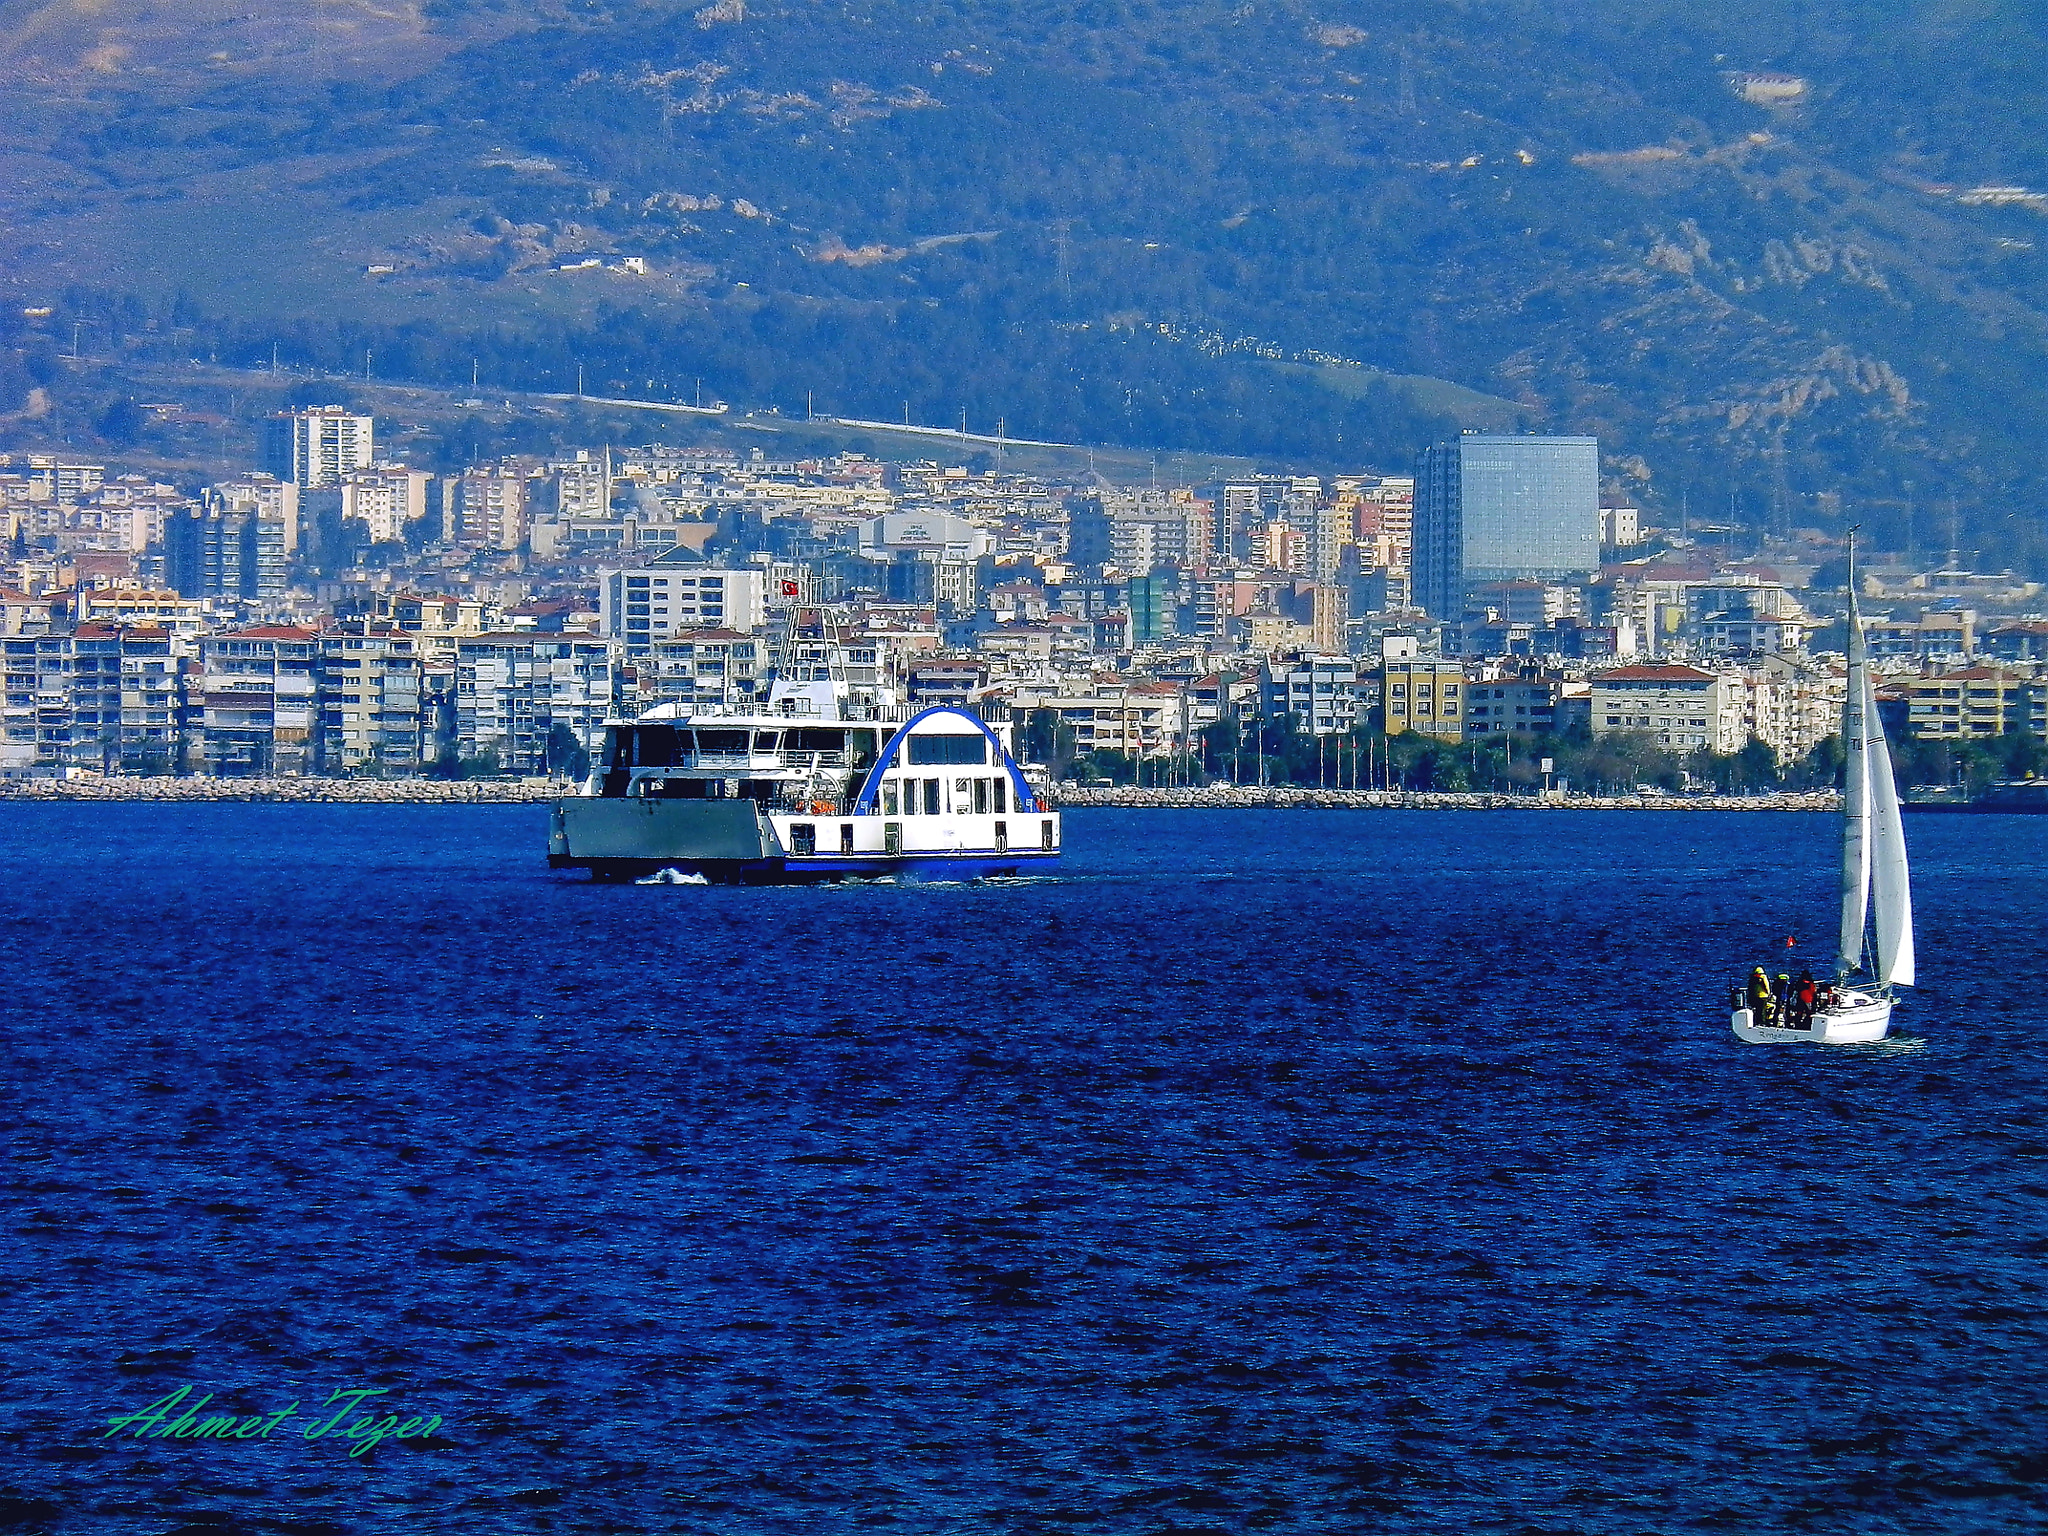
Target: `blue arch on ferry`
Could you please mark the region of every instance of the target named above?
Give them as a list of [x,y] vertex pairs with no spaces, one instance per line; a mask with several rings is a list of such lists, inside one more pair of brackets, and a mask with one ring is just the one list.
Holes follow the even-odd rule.
[[1018,814],[1031,814],[1042,810],[1014,758],[1004,749],[1000,740],[985,720],[953,706],[939,705],[920,711],[899,727],[880,754],[861,787],[854,806],[854,815],[875,815],[884,772],[894,763],[897,751],[915,726],[929,718],[942,715],[955,716],[976,726],[993,746],[1012,783],[1014,804]]

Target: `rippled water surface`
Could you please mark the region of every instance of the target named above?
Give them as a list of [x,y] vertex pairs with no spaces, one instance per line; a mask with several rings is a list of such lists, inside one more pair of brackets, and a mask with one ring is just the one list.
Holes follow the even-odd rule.
[[[2042,924],[2048,817],[1912,820],[1924,986],[1901,1013],[1911,1039],[1879,1050],[1738,1046],[1726,1029],[1725,988],[1787,933],[1818,964],[1834,899],[1831,818],[1667,813],[1073,813],[1059,880],[807,891],[586,885],[548,875],[538,808],[0,805],[6,1242],[0,1245],[0,1526],[70,1532],[1560,1531],[2038,1532],[2048,1518],[2048,1016]],[[260,1417],[361,1386],[442,1429],[357,1456],[302,1416],[268,1439],[102,1438],[107,1422],[188,1385],[232,1414]]]

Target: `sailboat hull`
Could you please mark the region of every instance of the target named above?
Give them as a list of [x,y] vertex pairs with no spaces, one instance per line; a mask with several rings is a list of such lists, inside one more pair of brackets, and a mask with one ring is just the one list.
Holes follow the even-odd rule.
[[1842,994],[1835,1006],[1815,1015],[1810,1028],[1798,1029],[1756,1024],[1751,1010],[1744,1008],[1733,1011],[1731,1024],[1735,1036],[1747,1043],[1817,1043],[1834,1045],[1872,1043],[1886,1038],[1893,1002],[1890,998],[1854,992]]

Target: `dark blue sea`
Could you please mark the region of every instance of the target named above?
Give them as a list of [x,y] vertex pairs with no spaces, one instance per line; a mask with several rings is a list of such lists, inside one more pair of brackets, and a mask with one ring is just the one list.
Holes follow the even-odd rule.
[[0,1528],[61,1533],[375,1533],[2030,1532],[2048,1525],[2048,817],[1912,819],[1923,980],[1885,1048],[1742,1047],[1728,1033],[1725,991],[1754,960],[1825,962],[1836,888],[1831,817],[1678,813],[1074,812],[1059,879],[803,890],[591,885],[548,874],[538,808],[0,805],[4,1235],[0,1248]]

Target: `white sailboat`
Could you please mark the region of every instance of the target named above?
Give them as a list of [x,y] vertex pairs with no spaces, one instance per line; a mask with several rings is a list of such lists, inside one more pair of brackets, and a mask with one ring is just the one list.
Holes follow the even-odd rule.
[[1912,985],[1916,974],[1909,876],[1901,812],[1889,752],[1875,702],[1855,585],[1852,532],[1850,550],[1847,687],[1841,729],[1847,764],[1844,794],[1840,945],[1835,984],[1807,1027],[1793,1028],[1759,1021],[1748,1006],[1737,1006],[1731,1021],[1735,1035],[1749,1043],[1869,1043],[1883,1039],[1889,1028],[1895,987]]

